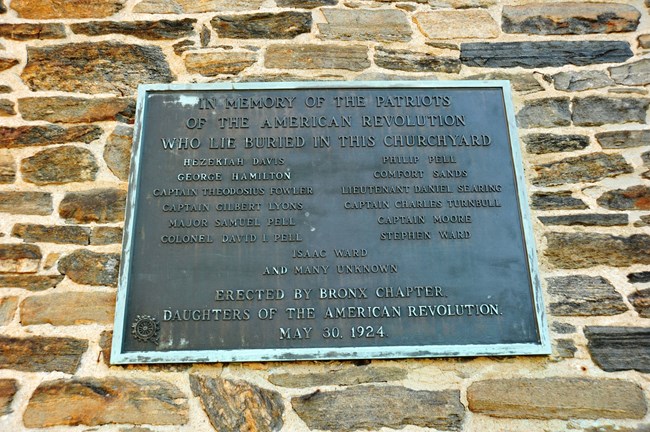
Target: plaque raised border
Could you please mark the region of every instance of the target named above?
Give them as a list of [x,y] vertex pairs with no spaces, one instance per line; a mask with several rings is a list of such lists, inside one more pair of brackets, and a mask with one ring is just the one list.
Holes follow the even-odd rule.
[[[112,364],[145,363],[272,361],[351,359],[440,357],[514,355],[541,355],[551,353],[533,234],[528,207],[521,153],[517,136],[510,83],[506,81],[392,81],[388,82],[311,82],[145,85],[139,87],[126,212],[122,258],[120,270],[111,358]],[[133,273],[139,270],[132,262],[139,240],[135,234],[137,208],[147,193],[138,189],[144,163],[143,130],[152,119],[148,117],[147,96],[154,94],[182,94],[190,92],[228,92],[265,91],[324,92],[335,90],[344,92],[365,91],[385,91],[389,89],[408,91],[415,90],[458,90],[479,91],[483,89],[496,89],[500,91],[510,149],[511,160],[503,162],[513,171],[515,188],[513,199],[517,204],[523,252],[529,286],[521,289],[518,294],[530,300],[534,316],[532,320],[535,335],[530,340],[514,343],[489,342],[430,344],[408,344],[408,337],[401,337],[397,344],[377,346],[369,345],[355,346],[353,340],[346,346],[328,345],[328,340],[316,347],[283,346],[272,343],[270,347],[258,348],[231,347],[227,349],[212,347],[204,349],[164,349],[159,342],[167,337],[169,323],[149,314],[130,311],[129,294],[133,287]],[[124,350],[126,339],[141,345],[142,349]],[[311,322],[322,326],[322,320],[317,319]],[[128,313],[135,317],[127,320]]]

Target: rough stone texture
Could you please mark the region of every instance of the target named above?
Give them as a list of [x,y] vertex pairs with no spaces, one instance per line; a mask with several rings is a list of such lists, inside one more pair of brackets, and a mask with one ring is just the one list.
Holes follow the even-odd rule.
[[64,127],[50,124],[48,125],[36,125],[13,127],[0,127],[0,148],[10,148],[34,146],[40,146],[73,142],[78,142],[89,143],[99,138],[103,131],[99,126],[91,125],[83,125],[68,127]]
[[367,47],[359,45],[348,45],[344,46],[334,45],[310,44],[302,44],[298,45],[272,45],[267,48],[265,60],[265,66],[269,68],[294,69],[331,69],[362,70],[370,66],[370,62],[368,58]]
[[571,124],[570,102],[569,98],[562,97],[560,98],[554,98],[538,99],[526,101],[524,106],[516,115],[517,124],[522,128],[545,127],[567,126]]
[[64,276],[59,274],[55,275],[36,275],[28,274],[14,275],[2,274],[0,277],[0,288],[22,288],[31,291],[40,291],[56,287],[64,278]]
[[580,71],[560,72],[552,76],[555,89],[563,91],[580,91],[600,88],[609,86],[614,84],[614,81],[603,71],[589,70],[587,71]]
[[0,58],[0,72],[11,68],[19,63],[20,62],[16,59],[12,58]]
[[540,2],[516,6],[504,6],[502,27],[505,32],[547,35],[608,33],[621,32],[631,32],[636,30],[640,19],[640,12],[634,7],[622,4],[571,2],[549,4]]
[[631,283],[643,283],[650,282],[650,271],[645,271],[643,272],[639,272],[631,273],[627,275],[628,281]]
[[116,423],[167,425],[178,425],[188,423],[188,411],[187,398],[179,389],[163,380],[154,381],[137,378],[132,379],[111,377],[101,379],[89,378],[59,379],[41,383],[32,396],[23,417],[24,425],[29,428],[42,428],[60,425],[71,426],[82,424],[92,426]]
[[73,281],[80,284],[99,286],[117,286],[120,260],[120,255],[111,253],[98,253],[84,249],[79,249],[60,259],[57,267],[60,273],[66,275]]
[[118,227],[97,227],[93,228],[90,239],[90,245],[102,245],[118,243],[122,243],[123,232],[122,228]]
[[46,295],[27,297],[20,305],[20,319],[22,325],[28,325],[51,324],[57,326],[64,326],[90,324],[111,324],[113,320],[113,314],[115,307],[115,293],[97,292],[67,292],[63,293],[54,293]]
[[365,40],[382,42],[407,41],[411,39],[412,32],[405,14],[397,10],[375,10],[361,9],[357,10],[335,9],[321,9],[327,22],[317,24],[321,37],[325,39],[346,40]]
[[468,77],[467,79],[474,80],[509,80],[515,91],[525,94],[533,93],[543,91],[544,87],[539,82],[532,73],[526,73],[516,74],[498,71],[496,72],[491,72],[473,75]]
[[645,34],[647,35],[642,35],[637,38],[638,42],[640,48],[645,49],[649,49],[650,47],[650,34]]
[[552,330],[555,332],[559,334],[572,334],[576,332],[576,327],[570,324],[566,323],[557,322],[553,322],[551,326]]
[[12,93],[13,91],[13,90],[10,86],[6,85],[4,85],[0,84],[0,93]]
[[602,148],[607,149],[616,149],[636,147],[646,146],[650,145],[650,129],[644,130],[634,130],[614,131],[610,131],[598,133],[595,136]]
[[588,349],[593,361],[602,369],[609,372],[628,370],[635,370],[645,373],[650,372],[650,328],[634,327],[620,327],[588,326],[583,330],[588,340]]
[[15,395],[18,390],[18,385],[16,380],[12,379],[0,379],[0,417],[12,413],[11,405]]
[[384,382],[397,381],[406,379],[407,371],[401,368],[387,367],[377,367],[364,366],[360,367],[350,367],[340,370],[334,370],[321,373],[277,373],[269,375],[269,380],[272,384],[284,387],[300,388],[333,385],[342,385],[346,386],[377,382]]
[[13,101],[6,99],[0,99],[0,116],[5,117],[13,116],[17,114],[15,110],[15,105]]
[[547,278],[549,293],[553,299],[549,306],[552,314],[556,316],[583,316],[614,315],[625,313],[628,309],[622,297],[608,280],[599,276],[594,277],[582,275],[571,275],[573,276],[555,277]]
[[32,244],[0,244],[0,273],[35,273],[38,269],[42,255],[39,247]]
[[323,6],[330,6],[338,4],[338,0],[276,0],[277,7],[285,8],[283,7],[296,8],[311,9]]
[[635,186],[631,186],[625,189],[619,189],[608,191],[603,194],[598,198],[597,203],[603,207],[614,210],[650,210],[650,187],[643,185],[637,185]]
[[584,149],[589,145],[589,137],[584,135],[561,135],[541,133],[534,134],[529,134],[522,137],[522,141],[526,144],[526,151],[535,154],[543,154],[557,152],[567,152]]
[[461,53],[460,57],[463,64],[472,67],[498,67],[507,68],[520,66],[525,68],[556,67],[570,64],[578,66],[606,63],[622,63],[633,55],[628,43],[616,41],[535,41],[533,42],[497,42],[491,43],[481,42],[461,44]]
[[557,358],[574,358],[577,351],[575,344],[572,339],[557,339],[554,341],[553,352],[553,356]]
[[120,11],[124,7],[125,0],[97,0],[89,1],[67,0],[12,0],[11,4],[11,8],[17,12],[19,17],[30,19],[89,18],[101,18],[108,17]]
[[124,219],[124,215],[126,196],[126,192],[119,189],[93,189],[93,190],[78,192],[71,192],[66,194],[60,204],[59,209],[59,215],[63,218],[70,222],[85,223],[95,222],[100,223],[120,222]]
[[608,177],[614,177],[622,174],[634,172],[632,166],[628,164],[622,156],[618,154],[593,153],[569,158],[558,161],[533,167],[539,176],[533,179],[533,184],[540,186],[550,186],[570,183],[585,182],[595,182]]
[[44,150],[30,157],[23,159],[21,166],[22,180],[39,185],[56,184],[61,184],[75,182],[93,181],[99,168],[91,151],[87,149],[75,146],[61,146],[63,147],[49,148]]
[[[465,9],[478,7],[485,8],[496,4],[496,0],[431,0],[427,2],[433,6],[444,8]],[[379,0],[384,1],[386,0]]]
[[539,210],[573,210],[586,209],[588,207],[583,200],[573,197],[571,191],[561,191],[557,192],[536,192],[532,195],[531,204],[531,208]]
[[[434,391],[417,391],[395,386],[357,386],[340,391],[316,392],[300,397],[292,398],[291,403],[298,416],[312,429],[318,429],[344,431],[353,431],[359,429],[376,430],[384,428],[400,429],[407,425],[411,425],[448,431],[459,431],[464,417],[464,408],[460,401],[459,391],[450,390]],[[351,413],[351,415],[341,415],[341,413]]]
[[148,40],[175,39],[192,36],[194,32],[195,19],[186,18],[185,19],[173,21],[164,19],[156,21],[131,21],[127,22],[113,21],[97,21],[82,23],[74,23],[69,26],[74,33],[95,36],[113,34],[124,34]]
[[566,233],[552,232],[545,235],[548,241],[545,254],[551,264],[560,268],[585,268],[600,265],[607,265],[615,267],[625,267],[635,264],[650,264],[650,236],[638,234],[627,237],[596,233]]
[[60,226],[29,224],[18,223],[13,226],[12,232],[12,236],[20,238],[27,242],[42,242],[51,243],[72,244],[89,245],[90,228],[73,225],[58,225]]
[[257,61],[257,54],[252,52],[232,51],[216,52],[188,53],[184,59],[186,68],[189,73],[197,73],[207,77],[216,76],[222,74],[237,74],[253,64]]
[[71,338],[47,337],[34,336],[26,338],[0,336],[0,368],[31,372],[45,372],[58,371],[70,374],[74,373],[79,367],[82,356],[88,347],[88,341]]
[[390,49],[378,47],[375,53],[375,62],[378,66],[386,69],[407,71],[410,72],[432,72],[459,73],[461,65],[460,61],[456,58],[444,56],[439,56],[424,52],[417,52],[406,50],[402,50]]
[[629,222],[627,214],[574,214],[570,215],[546,216],[540,216],[539,220],[545,225],[585,226],[620,226],[627,225]]
[[454,39],[474,38],[487,39],[497,37],[500,33],[498,25],[487,11],[478,9],[476,10],[437,10],[429,12],[422,12],[414,15],[414,21],[418,28],[427,38],[434,39]]
[[283,424],[282,417],[284,409],[282,396],[277,392],[260,388],[244,381],[234,381],[195,374],[191,374],[190,383],[193,394],[200,399],[204,410],[215,430],[232,431],[257,431],[264,432],[279,431]]
[[541,379],[522,378],[518,379],[499,379],[479,381],[469,386],[467,395],[471,411],[496,417],[550,419],[562,419],[579,418],[586,419],[609,418],[642,418],[647,411],[646,402],[641,388],[633,382],[615,379],[599,379],[554,377]]
[[645,85],[650,84],[650,59],[642,59],[642,60],[619,66],[612,67],[608,68],[612,78],[616,83],[626,85]]
[[16,164],[13,156],[4,150],[0,150],[0,183],[7,184],[15,182],[16,170]]
[[[0,326],[6,325],[12,321],[16,311],[18,307],[19,298],[15,296],[5,297],[0,298]],[[1,385],[0,386],[0,399],[1,401],[2,395]],[[0,407],[2,405],[0,401]],[[1,407],[0,410],[1,413]]]
[[26,192],[0,191],[0,212],[13,214],[34,215],[50,215],[53,211],[53,205],[51,193],[46,192]]
[[22,80],[34,91],[41,90],[57,90],[71,92],[130,94],[137,88],[137,84],[154,83],[167,83],[174,80],[161,47],[125,44],[107,41],[100,42],[74,43],[41,47],[28,47],[27,63],[21,75]]
[[20,112],[25,120],[43,120],[58,123],[85,123],[101,121],[116,121],[133,123],[135,113],[135,101],[130,98],[119,98],[115,97],[103,98],[83,98],[63,96],[54,96],[50,97],[34,97],[22,98],[18,100]]
[[644,98],[612,98],[597,96],[590,96],[582,98],[575,98],[573,102],[573,112],[572,118],[575,125],[582,126],[596,126],[606,124],[617,124],[631,122],[645,123],[646,119],[646,111],[650,103],[650,99]]
[[133,136],[133,128],[121,125],[118,125],[113,132],[108,138],[104,150],[103,157],[108,167],[114,175],[123,181],[127,181],[129,175],[131,151]]
[[650,318],[650,289],[642,289],[644,290],[639,290],[629,295],[628,298],[629,301],[637,312],[642,318]]
[[289,12],[271,13],[261,13],[238,15],[217,15],[211,20],[211,24],[214,29],[220,38],[251,39],[291,39],[301,34],[308,33],[311,31],[312,19],[311,13],[287,11]]
[[256,10],[260,8],[264,0],[143,0],[135,5],[133,11],[137,13],[151,13],[155,14],[170,13],[180,14],[185,13],[219,12],[224,11],[232,12]]
[[61,39],[66,37],[65,28],[63,24],[55,23],[40,23],[38,24],[24,23],[22,24],[0,24],[0,37],[15,40],[21,41],[37,39]]

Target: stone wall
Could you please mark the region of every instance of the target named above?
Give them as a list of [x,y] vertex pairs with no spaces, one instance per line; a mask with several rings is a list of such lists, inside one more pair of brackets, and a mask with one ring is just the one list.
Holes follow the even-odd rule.
[[[0,430],[185,431],[435,430],[454,431],[650,431],[650,231],[650,130],[647,125],[650,77],[650,0],[604,0],[599,3],[507,0],[0,0]],[[136,92],[139,83],[299,80],[507,79],[512,81],[553,346],[552,356],[533,357],[135,366],[108,365]]]

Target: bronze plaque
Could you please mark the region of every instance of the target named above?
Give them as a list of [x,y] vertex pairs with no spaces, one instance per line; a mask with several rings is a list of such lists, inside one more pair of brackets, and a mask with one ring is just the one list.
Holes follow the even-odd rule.
[[283,360],[538,354],[549,352],[534,249],[508,82],[461,82],[440,82],[228,84],[140,87],[112,357],[113,363]]

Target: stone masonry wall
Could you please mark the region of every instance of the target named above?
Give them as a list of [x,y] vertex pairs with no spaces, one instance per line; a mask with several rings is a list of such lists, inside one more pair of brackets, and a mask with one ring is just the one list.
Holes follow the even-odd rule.
[[[496,431],[650,431],[650,129],[647,125],[650,78],[650,0],[620,0],[588,2],[489,0],[0,0],[0,431],[309,431],[313,430]],[[493,79],[511,79],[554,349],[551,356],[532,357],[134,366],[108,365],[137,84],[142,83],[303,80]]]

